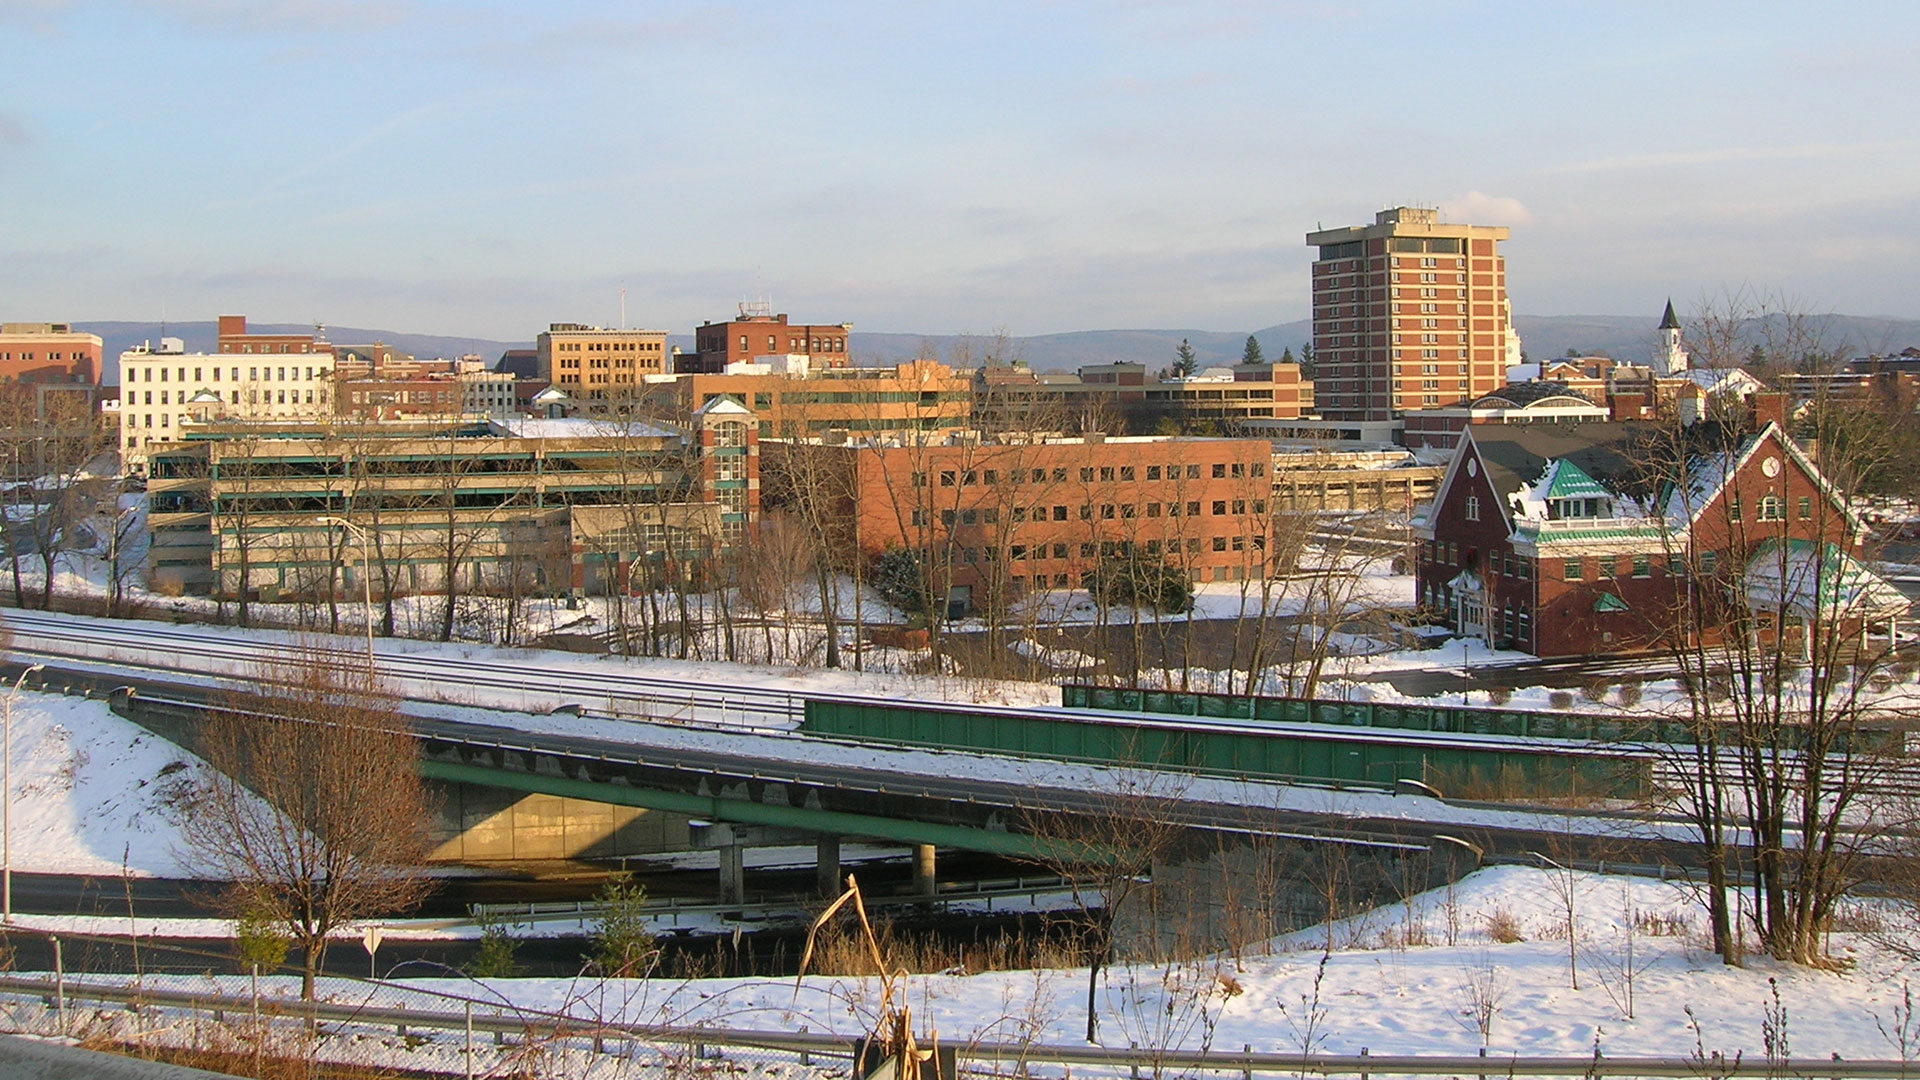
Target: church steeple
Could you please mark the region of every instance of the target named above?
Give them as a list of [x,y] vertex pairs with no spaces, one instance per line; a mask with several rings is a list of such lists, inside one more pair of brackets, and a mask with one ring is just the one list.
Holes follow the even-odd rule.
[[1680,330],[1681,326],[1677,318],[1670,297],[1666,304],[1664,315],[1658,327],[1661,330]]
[[1661,354],[1659,358],[1667,376],[1677,375],[1687,370],[1689,355],[1681,343],[1682,329],[1669,297],[1658,329],[1661,339]]

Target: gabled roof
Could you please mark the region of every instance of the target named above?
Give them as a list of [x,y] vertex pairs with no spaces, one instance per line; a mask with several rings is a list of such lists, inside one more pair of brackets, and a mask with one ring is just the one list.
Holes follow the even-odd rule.
[[1768,538],[1752,551],[1743,576],[1749,607],[1754,610],[1785,611],[1808,618],[1821,608],[1828,617],[1856,617],[1876,619],[1904,614],[1911,602],[1899,590],[1831,543],[1815,544],[1807,540]]

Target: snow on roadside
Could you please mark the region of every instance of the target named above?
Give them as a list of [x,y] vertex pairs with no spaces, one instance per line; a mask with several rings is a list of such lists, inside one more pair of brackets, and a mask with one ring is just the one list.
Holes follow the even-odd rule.
[[104,701],[22,691],[13,703],[11,860],[15,871],[98,875],[185,876],[178,854],[177,808],[198,757],[112,713]]

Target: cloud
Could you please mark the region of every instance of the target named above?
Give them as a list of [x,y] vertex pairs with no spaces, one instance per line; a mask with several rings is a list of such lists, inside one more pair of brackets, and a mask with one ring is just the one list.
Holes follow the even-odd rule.
[[1907,139],[1853,143],[1815,143],[1784,146],[1722,147],[1594,159],[1541,170],[1542,175],[1564,175],[1765,161],[1853,158],[1863,154],[1913,149],[1920,141]]
[[289,31],[365,31],[381,29],[401,23],[411,14],[413,4],[404,0],[127,0],[127,6],[197,26],[231,32],[255,34]]
[[1440,208],[1444,219],[1459,222],[1490,225],[1524,225],[1532,222],[1533,215],[1518,198],[1488,195],[1473,189],[1463,196],[1442,202]]

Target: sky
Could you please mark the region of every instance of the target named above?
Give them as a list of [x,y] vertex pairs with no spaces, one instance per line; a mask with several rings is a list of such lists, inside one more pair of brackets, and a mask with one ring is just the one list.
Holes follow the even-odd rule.
[[1368,222],[1384,206],[1439,205],[1447,219],[1508,226],[1509,289],[1519,314],[1655,314],[1670,294],[1683,309],[1747,285],[1817,312],[1920,317],[1920,139],[1909,53],[1920,36],[1920,4],[1249,3],[628,3],[388,0],[0,0],[0,318],[11,321],[195,320],[242,312],[257,322],[308,322],[523,340],[557,320],[618,325],[624,285],[628,324],[682,333],[762,296],[799,321],[852,322],[863,331],[1035,334],[1106,328],[1249,330],[1307,316],[1310,229]]

